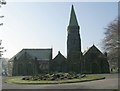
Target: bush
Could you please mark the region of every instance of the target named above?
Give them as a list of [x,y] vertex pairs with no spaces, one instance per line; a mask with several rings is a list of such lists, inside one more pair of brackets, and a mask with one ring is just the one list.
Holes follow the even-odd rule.
[[29,77],[23,77],[22,80],[34,80],[32,81],[36,80],[34,81],[39,80],[52,80],[50,81],[58,80],[63,80],[72,79],[76,78],[74,79],[80,78],[84,78],[86,75],[83,74],[83,75],[72,73],[74,72],[68,73],[64,73],[60,72],[62,73],[58,73],[44,74],[40,74],[35,76]]
[[23,77],[22,80],[30,80],[32,78],[28,77]]
[[81,77],[82,78],[86,77],[86,75],[84,74],[82,74]]

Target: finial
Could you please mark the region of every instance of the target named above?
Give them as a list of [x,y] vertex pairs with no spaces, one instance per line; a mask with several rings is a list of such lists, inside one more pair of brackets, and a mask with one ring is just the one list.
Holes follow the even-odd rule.
[[58,51],[58,54],[60,54],[60,51]]
[[51,49],[53,49],[53,45],[51,45]]
[[72,3],[72,8],[74,8],[74,5]]
[[94,42],[93,40],[93,44],[94,46]]

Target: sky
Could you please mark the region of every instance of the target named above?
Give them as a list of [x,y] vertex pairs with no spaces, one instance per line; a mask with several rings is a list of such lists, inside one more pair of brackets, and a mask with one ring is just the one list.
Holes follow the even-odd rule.
[[61,52],[66,58],[67,52],[67,27],[69,23],[70,18],[70,14],[72,3],[74,7],[77,18],[80,28],[81,44],[82,52],[90,47],[94,44],[95,45],[101,50],[102,50],[101,42],[104,37],[105,27],[107,27],[111,21],[112,22],[118,15],[118,9],[117,2],[7,2],[7,5],[2,7],[0,10],[0,14],[6,16],[0,20],[0,22],[4,22],[4,25],[0,27],[0,39],[2,39],[2,46],[4,46],[4,49],[7,50],[4,54],[3,57],[9,58],[13,57],[13,56],[24,48],[30,48],[35,49],[40,48],[53,48],[53,58],[57,55],[58,51],[62,51]]

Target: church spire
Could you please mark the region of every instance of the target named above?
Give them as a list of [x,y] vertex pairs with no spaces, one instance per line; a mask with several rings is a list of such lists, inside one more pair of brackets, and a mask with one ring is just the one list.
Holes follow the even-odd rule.
[[74,6],[72,5],[71,13],[70,18],[69,26],[79,26],[77,20],[76,15],[74,10]]

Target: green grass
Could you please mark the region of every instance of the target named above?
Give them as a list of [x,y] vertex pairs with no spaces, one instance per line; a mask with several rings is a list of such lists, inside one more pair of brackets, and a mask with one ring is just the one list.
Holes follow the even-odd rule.
[[78,79],[62,80],[56,81],[43,81],[45,80],[35,81],[23,80],[22,81],[20,77],[15,77],[11,79],[9,79],[5,82],[9,83],[22,84],[58,84],[67,83],[71,83],[82,82],[91,81],[105,79],[105,77],[104,77],[92,75],[87,75],[86,77]]

